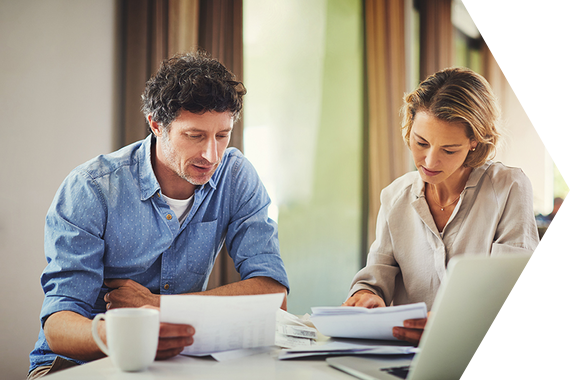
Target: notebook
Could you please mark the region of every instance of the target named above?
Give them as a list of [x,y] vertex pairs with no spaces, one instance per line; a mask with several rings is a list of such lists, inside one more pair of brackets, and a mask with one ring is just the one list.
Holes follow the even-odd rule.
[[436,379],[459,379],[464,371],[531,256],[514,254],[494,257],[484,256],[456,256],[449,261],[446,274],[434,301],[431,314],[419,345],[419,352],[413,356],[367,358],[352,356],[335,357],[326,359],[329,365],[361,379],[404,379],[413,380]]

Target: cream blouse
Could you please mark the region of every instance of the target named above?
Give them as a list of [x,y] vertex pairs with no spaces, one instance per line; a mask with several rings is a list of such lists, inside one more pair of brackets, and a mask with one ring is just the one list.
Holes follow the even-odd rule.
[[368,289],[382,297],[387,305],[397,305],[424,301],[430,310],[449,261],[454,255],[495,255],[518,252],[532,253],[539,242],[538,233],[533,211],[533,199],[531,183],[521,169],[508,167],[502,164],[489,161],[483,166],[473,169],[453,213],[440,235],[425,199],[425,185],[418,172],[410,172],[397,179],[381,192],[381,207],[377,218],[376,239],[370,248],[366,266],[356,274],[351,285],[350,296],[360,289]]

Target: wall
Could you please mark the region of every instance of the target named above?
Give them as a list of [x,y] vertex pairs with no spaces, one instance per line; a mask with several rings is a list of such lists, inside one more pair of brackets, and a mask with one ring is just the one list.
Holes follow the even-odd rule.
[[0,93],[2,142],[0,176],[0,196],[0,257],[2,261],[0,275],[0,375],[3,380],[24,379],[29,366],[28,355],[35,343],[39,329],[39,313],[43,299],[39,278],[45,264],[43,252],[43,230],[45,214],[60,183],[72,168],[94,156],[111,151],[117,100],[114,86],[116,69],[116,8],[114,0],[16,0],[0,2]]
[[505,145],[496,158],[508,165],[521,167],[532,182],[535,208],[537,212],[551,211],[543,208],[551,202],[552,195],[545,191],[547,187],[546,156],[553,153],[546,151],[545,130],[545,102],[544,91],[547,86],[556,85],[570,85],[570,43],[553,45],[531,46],[519,46],[511,45],[508,56],[505,104],[503,104],[503,118],[505,122],[506,131],[504,141]]

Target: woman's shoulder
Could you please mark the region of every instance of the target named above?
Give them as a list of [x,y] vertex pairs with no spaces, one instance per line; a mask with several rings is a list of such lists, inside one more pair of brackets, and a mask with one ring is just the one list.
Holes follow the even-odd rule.
[[382,197],[383,202],[390,201],[394,201],[399,198],[406,194],[413,192],[421,193],[422,185],[422,180],[417,171],[411,171],[401,176],[396,179],[389,185],[382,190],[381,199]]
[[488,161],[488,166],[485,171],[485,176],[493,182],[498,184],[503,183],[511,183],[515,182],[520,183],[525,183],[530,182],[528,178],[521,168],[508,166],[500,162],[496,162]]
[[480,183],[478,187],[490,185],[490,189],[496,193],[510,193],[511,190],[516,189],[525,193],[532,193],[532,186],[530,180],[526,175],[521,168],[508,166],[500,162],[496,162],[488,161],[485,165],[485,170],[481,177]]
[[417,171],[411,171],[401,176],[396,179],[389,185],[384,189],[390,191],[400,191],[403,189],[411,186],[419,180],[417,179],[421,179]]

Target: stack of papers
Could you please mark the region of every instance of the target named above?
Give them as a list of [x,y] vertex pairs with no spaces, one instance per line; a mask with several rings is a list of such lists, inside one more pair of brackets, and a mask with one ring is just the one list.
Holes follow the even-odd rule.
[[307,314],[304,317],[300,318],[283,310],[279,309],[276,315],[276,322],[275,345],[284,348],[290,348],[302,346],[310,346],[316,344],[317,336],[317,331],[311,323]]
[[280,352],[278,358],[282,360],[299,358],[311,356],[328,355],[398,355],[415,354],[419,349],[404,342],[386,341],[376,341],[368,340],[364,341],[352,340],[340,340],[330,339],[322,344],[306,347],[298,347],[289,349],[285,349]]
[[427,306],[424,302],[412,304],[369,309],[361,307],[348,307],[344,306],[336,307],[313,307],[310,319],[321,334],[331,337],[364,339],[395,340],[392,333],[393,326],[403,326],[403,320],[410,319],[427,318]]

